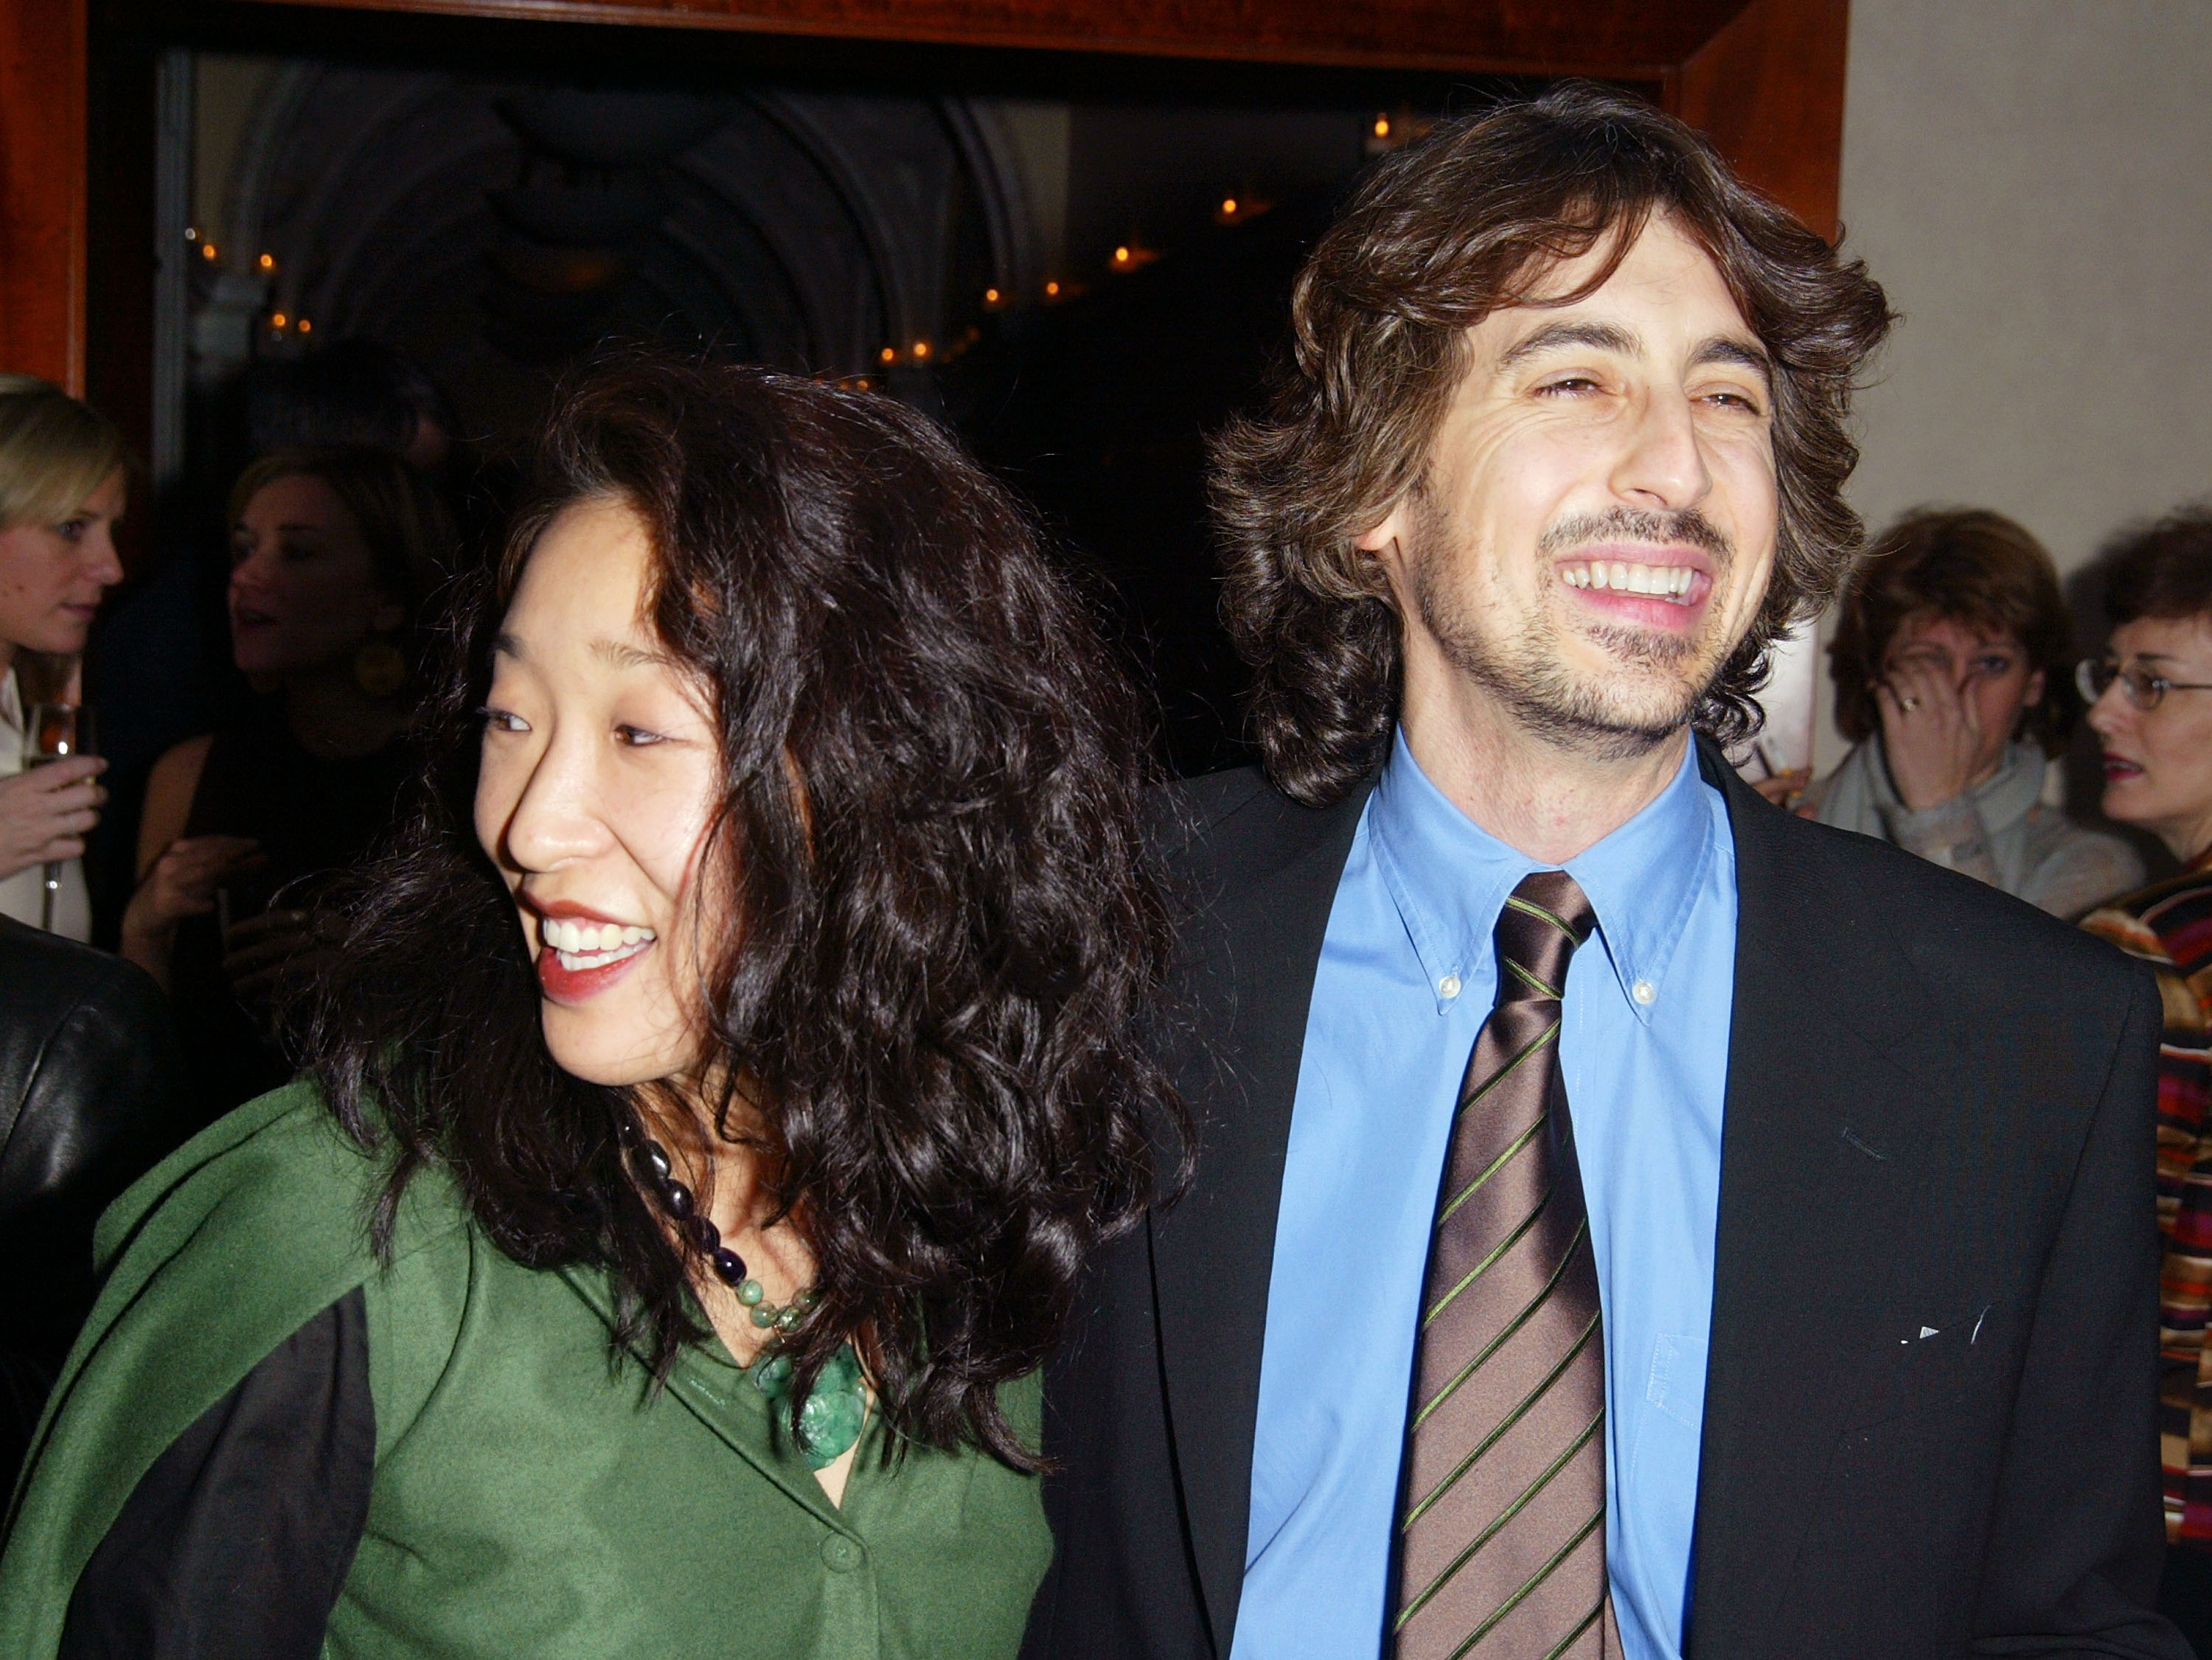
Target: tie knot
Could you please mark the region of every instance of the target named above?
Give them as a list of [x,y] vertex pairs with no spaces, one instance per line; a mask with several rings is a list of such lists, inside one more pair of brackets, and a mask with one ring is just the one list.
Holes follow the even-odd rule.
[[1493,932],[1499,960],[1497,1003],[1559,999],[1572,955],[1595,927],[1595,913],[1579,885],[1564,869],[1533,872],[1521,881],[1505,902]]

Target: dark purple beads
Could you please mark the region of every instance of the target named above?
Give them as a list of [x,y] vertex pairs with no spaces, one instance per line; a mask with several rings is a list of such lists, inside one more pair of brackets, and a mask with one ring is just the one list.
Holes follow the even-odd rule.
[[672,1164],[665,1150],[652,1139],[638,1136],[632,1143],[633,1160],[641,1181],[653,1190],[664,1210],[678,1223],[680,1233],[707,1257],[717,1276],[734,1288],[747,1281],[749,1269],[741,1257],[724,1246],[718,1228],[698,1208],[694,1196],[684,1184],[672,1178]]

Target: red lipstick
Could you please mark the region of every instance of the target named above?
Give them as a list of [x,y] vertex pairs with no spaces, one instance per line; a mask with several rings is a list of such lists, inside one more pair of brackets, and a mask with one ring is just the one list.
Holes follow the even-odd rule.
[[[567,1006],[578,1006],[611,989],[650,952],[658,941],[647,938],[617,960],[590,967],[571,967],[562,963],[562,953],[544,941],[544,930],[541,925],[536,966],[543,995],[549,1000]],[[517,896],[522,907],[544,921],[566,921],[624,926],[623,919],[569,900],[544,901],[526,894]]]

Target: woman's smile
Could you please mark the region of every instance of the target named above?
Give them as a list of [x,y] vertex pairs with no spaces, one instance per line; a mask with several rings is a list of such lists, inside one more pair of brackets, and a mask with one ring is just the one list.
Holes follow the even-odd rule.
[[523,906],[536,918],[539,948],[536,961],[541,989],[547,999],[574,1007],[616,984],[656,943],[658,934],[651,925],[621,920],[605,912],[568,901],[540,903],[523,896]]
[[637,513],[624,504],[596,498],[566,507],[542,535],[520,573],[494,653],[477,797],[478,836],[509,881],[526,947],[534,955],[546,1043],[556,1063],[588,1081],[621,1087],[687,1073],[702,1044],[698,926],[687,902],[720,785],[719,749],[700,688],[659,650],[645,611],[651,548]]

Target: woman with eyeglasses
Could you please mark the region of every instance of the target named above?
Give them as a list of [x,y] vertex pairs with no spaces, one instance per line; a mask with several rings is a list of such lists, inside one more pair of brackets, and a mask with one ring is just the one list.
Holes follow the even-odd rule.
[[1856,745],[1837,770],[1807,792],[1804,812],[1827,824],[1880,838],[2069,919],[2142,881],[2142,863],[2124,839],[2077,827],[2043,798],[2047,760],[2063,752],[2080,712],[2068,667],[2073,654],[2072,623],[2051,556],[2025,528],[1989,510],[1923,511],[1906,515],[1877,540],[1846,593],[1831,656],[1838,728]]
[[2192,507],[2123,537],[2107,553],[2106,607],[2112,626],[2104,656],[2079,665],[2080,690],[2092,701],[2087,718],[2103,744],[2105,815],[2158,835],[2183,869],[2086,917],[2082,924],[2151,965],[2160,980],[2165,1021],[2158,1108],[2159,1221],[2166,1244],[2161,1276],[2161,1439],[2168,1552],[2160,1605],[2203,1653],[2212,1653],[2212,1379],[2200,1381],[2200,1360],[2212,1287],[2212,1140],[2205,1136],[2212,1026],[2212,507]]

